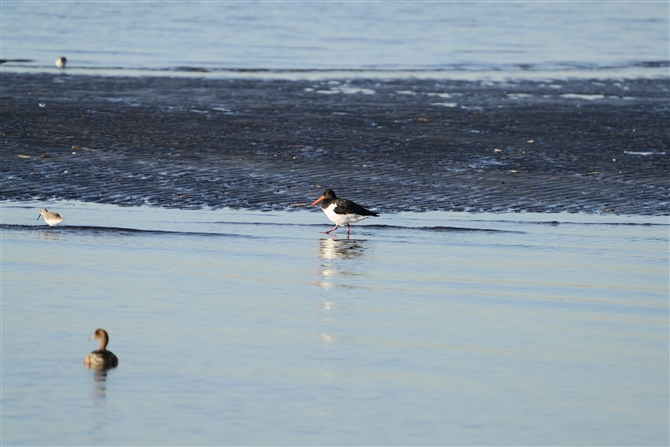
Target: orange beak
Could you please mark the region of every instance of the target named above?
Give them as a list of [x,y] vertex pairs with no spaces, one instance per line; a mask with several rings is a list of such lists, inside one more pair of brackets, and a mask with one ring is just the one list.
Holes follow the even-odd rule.
[[325,196],[321,196],[321,197],[309,205],[310,207],[315,205],[325,199]]

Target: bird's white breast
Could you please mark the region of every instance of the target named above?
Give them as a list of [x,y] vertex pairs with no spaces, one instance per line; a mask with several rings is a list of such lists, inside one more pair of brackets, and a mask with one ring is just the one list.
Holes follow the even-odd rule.
[[60,224],[64,219],[62,218],[58,215],[55,213],[49,212],[44,215],[44,219],[46,223],[50,226],[54,226]]
[[322,208],[324,212],[331,221],[338,225],[350,224],[358,222],[370,216],[362,216],[354,213],[348,214],[338,214],[334,211],[337,206],[336,203],[332,203],[326,208]]

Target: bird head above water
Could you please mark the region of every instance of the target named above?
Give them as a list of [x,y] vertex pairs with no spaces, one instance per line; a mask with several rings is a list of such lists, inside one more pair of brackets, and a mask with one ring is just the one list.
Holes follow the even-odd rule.
[[99,342],[99,350],[106,350],[106,347],[109,341],[109,336],[106,330],[105,330],[101,328],[97,328],[90,340],[98,340]]

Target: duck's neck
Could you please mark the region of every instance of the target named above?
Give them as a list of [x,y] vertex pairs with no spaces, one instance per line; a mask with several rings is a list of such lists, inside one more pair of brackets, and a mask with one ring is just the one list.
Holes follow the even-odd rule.
[[99,350],[103,351],[106,350],[106,347],[108,343],[108,337],[103,337],[99,339]]

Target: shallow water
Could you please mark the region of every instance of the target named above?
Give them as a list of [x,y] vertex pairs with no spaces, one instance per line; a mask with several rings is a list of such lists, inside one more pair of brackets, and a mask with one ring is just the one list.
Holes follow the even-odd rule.
[[[319,234],[331,226],[321,211],[265,212],[222,210],[182,211],[143,207],[124,208],[75,202],[37,203],[5,202],[2,207],[2,359],[3,445],[383,444],[387,445],[520,444],[660,445],[668,442],[668,218],[646,217],[525,214],[409,213],[386,214],[353,226],[352,236]],[[81,360],[96,344],[86,340],[98,326],[110,331],[110,348],[120,359],[119,367],[102,376],[86,369]],[[42,205],[66,218],[63,226],[50,228],[36,218]]]
[[668,2],[261,2],[2,2],[3,59],[26,60],[3,65],[3,70],[55,70],[55,58],[64,54],[68,59],[68,72],[77,74],[106,73],[118,75],[138,75],[165,71],[172,74],[237,76],[240,70],[244,76],[256,75],[267,76],[268,69],[276,76],[300,77],[343,70],[336,77],[355,76],[357,71],[405,77],[411,76],[464,77],[511,75],[515,76],[624,77],[667,76],[668,60]]

